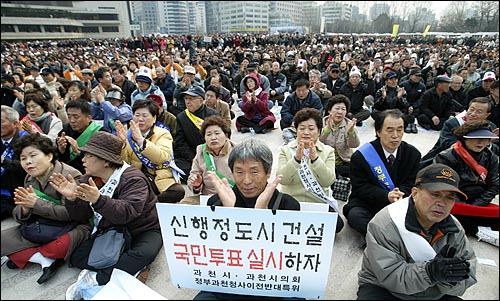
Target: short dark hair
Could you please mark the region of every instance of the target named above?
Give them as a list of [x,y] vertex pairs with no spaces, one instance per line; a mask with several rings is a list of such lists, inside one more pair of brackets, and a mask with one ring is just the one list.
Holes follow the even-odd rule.
[[348,112],[350,111],[351,103],[348,97],[342,94],[338,94],[333,96],[328,100],[325,110],[326,108],[326,112],[329,112],[335,104],[340,103],[344,103],[346,107],[346,112]]
[[84,115],[91,116],[92,114],[91,107],[89,103],[85,100],[81,99],[76,99],[78,100],[70,100],[65,106],[66,113],[70,107],[71,108],[80,109],[80,110]]
[[300,110],[295,114],[294,119],[294,125],[297,129],[299,125],[302,121],[303,122],[312,118],[315,122],[317,126],[320,134],[323,126],[322,115],[320,111],[314,108],[307,108],[307,107]]
[[398,109],[390,109],[381,112],[378,118],[375,119],[375,131],[377,132],[381,130],[385,120],[388,116],[390,116],[396,119],[401,119],[405,122],[404,123],[406,127],[406,123],[403,117],[403,113]]
[[469,103],[469,108],[472,103],[487,103],[488,105],[487,113],[491,112],[492,108],[493,108],[493,104],[491,100],[487,97],[475,97],[477,98],[473,98]]
[[214,92],[215,93],[217,98],[218,98],[220,94],[220,90],[219,87],[213,85],[209,85],[206,89],[205,92],[210,91]]
[[160,111],[159,105],[152,99],[146,98],[148,99],[142,99],[135,101],[133,105],[132,106],[132,111],[134,114],[136,110],[140,108],[147,108],[153,117],[157,118],[160,114],[159,109]]
[[49,112],[49,107],[47,102],[42,91],[33,89],[34,90],[29,90],[25,92],[24,99],[24,104],[26,105],[28,101],[32,101],[41,106],[44,112]]
[[306,86],[308,89],[310,85],[310,82],[306,79],[301,79],[297,80],[294,84],[294,90],[295,90],[299,87]]
[[91,97],[89,91],[83,82],[79,80],[73,80],[72,82],[71,80],[67,86],[67,89],[68,91],[71,86],[76,86],[83,94],[82,93],[81,99],[83,99],[87,101],[90,101]]
[[19,160],[20,159],[20,155],[23,149],[27,147],[31,146],[40,150],[45,154],[52,154],[53,156],[51,162],[54,163],[57,158],[57,154],[55,146],[51,139],[46,136],[42,135],[39,133],[35,133],[31,134],[28,134],[18,139],[13,143],[12,147],[14,151],[14,157]]
[[106,72],[110,72],[110,69],[107,67],[99,67],[94,73],[95,78],[98,80],[104,77],[104,73]]
[[119,74],[123,75],[124,73],[125,75],[125,71],[122,66],[123,65],[118,64],[116,65],[112,68],[112,71],[117,70],[118,70]]
[[219,126],[221,129],[226,135],[229,139],[231,136],[231,124],[226,121],[222,116],[218,115],[211,115],[213,116],[206,117],[203,122],[201,126],[200,131],[203,138],[205,135],[206,129],[207,127],[215,125],[215,126]]

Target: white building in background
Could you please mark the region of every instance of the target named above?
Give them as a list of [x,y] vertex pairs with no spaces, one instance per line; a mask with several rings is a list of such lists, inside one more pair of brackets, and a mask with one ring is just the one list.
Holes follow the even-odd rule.
[[135,35],[144,35],[150,33],[155,33],[160,31],[159,5],[159,2],[153,1],[130,1],[131,23],[135,25],[140,25],[140,29],[135,31]]
[[203,1],[189,1],[189,29],[188,33],[193,34],[199,35],[203,35],[207,33],[205,2]]
[[189,32],[189,22],[191,22],[189,14],[189,1],[160,1],[159,5],[160,33],[167,34],[185,34]]
[[42,6],[38,2],[30,1],[1,1],[1,8],[2,15],[1,26],[2,40],[50,40],[96,38],[122,38],[131,36],[129,9],[126,1],[105,1],[101,2],[91,1],[44,1]]
[[267,33],[269,30],[269,25],[270,3],[269,1],[233,1],[229,2],[224,2],[220,7],[221,32],[226,33],[260,33],[258,32]]

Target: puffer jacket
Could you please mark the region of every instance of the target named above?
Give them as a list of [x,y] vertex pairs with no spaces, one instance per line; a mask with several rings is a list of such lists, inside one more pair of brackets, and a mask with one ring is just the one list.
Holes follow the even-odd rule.
[[462,159],[452,146],[438,154],[433,161],[436,163],[441,163],[451,167],[460,175],[459,189],[465,193],[468,197],[465,203],[477,206],[487,206],[498,193],[499,189],[499,159],[497,155],[493,154],[491,150],[486,147],[481,153],[477,154],[469,152],[474,159],[482,166],[486,168],[488,172],[485,182],[483,182],[477,173],[468,165]]

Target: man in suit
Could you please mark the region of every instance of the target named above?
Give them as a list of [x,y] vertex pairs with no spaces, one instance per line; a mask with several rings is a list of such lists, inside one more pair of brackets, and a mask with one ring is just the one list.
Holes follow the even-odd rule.
[[380,117],[375,122],[376,139],[361,146],[351,157],[350,175],[352,187],[352,191],[347,204],[343,207],[343,212],[348,221],[349,225],[365,237],[368,223],[378,211],[390,204],[410,195],[411,189],[414,185],[421,155],[415,147],[403,141],[404,129],[404,121],[402,112],[397,109],[382,111]]
[[11,107],[2,104],[1,109],[1,138],[2,140],[1,147],[1,216],[2,220],[12,215],[12,211],[15,206],[13,199],[14,191],[17,187],[21,186],[24,187],[24,180],[26,173],[20,164],[19,160],[16,160],[13,155],[12,144],[18,139],[28,133],[24,130],[20,131],[18,128],[19,124],[19,113]]

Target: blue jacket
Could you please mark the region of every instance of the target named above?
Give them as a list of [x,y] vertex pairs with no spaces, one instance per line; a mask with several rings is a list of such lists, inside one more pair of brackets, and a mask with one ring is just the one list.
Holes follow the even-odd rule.
[[309,92],[305,99],[301,100],[297,98],[296,92],[289,94],[283,103],[281,111],[281,116],[280,125],[281,129],[289,127],[292,125],[295,114],[300,110],[307,107],[314,108],[318,110],[323,114],[324,109],[320,97],[312,91]]

